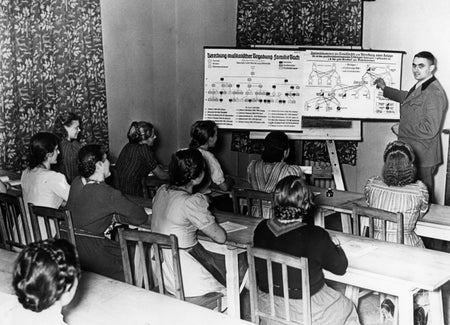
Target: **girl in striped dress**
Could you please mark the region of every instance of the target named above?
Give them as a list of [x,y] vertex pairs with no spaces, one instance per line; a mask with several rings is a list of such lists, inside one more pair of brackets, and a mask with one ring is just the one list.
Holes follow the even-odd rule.
[[[395,141],[388,144],[384,153],[384,165],[382,173],[382,177],[377,176],[369,179],[364,189],[367,204],[372,207],[393,212],[399,212],[403,213],[404,219],[404,243],[407,245],[425,247],[423,241],[414,231],[418,219],[422,218],[429,206],[428,198],[429,199],[427,187],[422,181],[416,179],[416,168],[414,165],[415,156],[413,151],[409,144],[399,141]],[[388,223],[387,228],[387,241],[395,242],[397,225],[394,223]],[[374,234],[375,238],[381,238],[381,221],[375,221]]]
[[157,161],[154,153],[152,147],[156,138],[155,130],[152,124],[144,121],[133,121],[127,134],[129,141],[122,150],[116,162],[116,167],[118,179],[118,189],[124,194],[143,196],[142,179],[151,172],[160,179],[164,180],[168,180],[168,175],[166,171],[161,168]]

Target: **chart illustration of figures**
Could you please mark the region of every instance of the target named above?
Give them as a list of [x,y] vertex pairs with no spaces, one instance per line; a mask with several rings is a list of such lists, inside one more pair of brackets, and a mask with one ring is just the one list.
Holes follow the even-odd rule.
[[278,129],[297,131],[301,129],[300,90],[301,73],[300,68],[300,51],[294,50],[267,50],[229,49],[211,48],[205,50],[204,119],[214,120],[222,128],[249,129],[259,130]]
[[302,98],[301,106],[303,116],[329,117],[367,119],[399,119],[399,104],[384,98],[381,91],[374,86],[374,81],[378,78],[383,78],[389,87],[400,88],[402,54],[397,52],[318,50],[306,50],[302,56],[302,69],[303,73],[301,86]]

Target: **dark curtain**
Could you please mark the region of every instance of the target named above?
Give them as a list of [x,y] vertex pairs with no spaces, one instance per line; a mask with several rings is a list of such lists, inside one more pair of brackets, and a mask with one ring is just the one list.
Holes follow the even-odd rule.
[[82,117],[82,142],[95,142],[108,145],[108,137],[106,101],[100,11],[100,0],[20,0],[0,1],[0,79],[0,168],[20,170],[26,165],[27,148],[31,136],[40,131],[51,131],[56,117],[61,111],[70,110]]
[[[324,1],[302,0],[239,0],[237,12],[237,47],[248,47],[252,45],[313,45],[336,46],[360,46],[362,37],[362,0],[332,0]],[[304,159],[319,161],[329,161],[325,141],[304,141]],[[355,165],[356,161],[356,153],[357,141],[338,141],[336,144],[341,164],[342,163]],[[238,132],[233,138],[233,150],[252,152],[253,147],[250,140],[242,132]]]

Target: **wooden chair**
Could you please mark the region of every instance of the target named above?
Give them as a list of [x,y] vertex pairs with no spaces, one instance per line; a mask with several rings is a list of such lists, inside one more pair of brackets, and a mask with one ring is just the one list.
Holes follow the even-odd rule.
[[[353,229],[353,234],[361,236],[361,228],[363,228],[362,232],[364,236],[367,232],[370,238],[374,238],[374,228],[377,223],[377,227],[381,226],[381,232],[382,240],[387,241],[387,222],[396,223],[397,225],[396,238],[396,242],[400,244],[404,244],[404,223],[403,214],[399,212],[395,213],[380,209],[354,204],[352,209]],[[356,306],[358,306],[359,299],[373,292],[369,290],[365,290],[351,286],[347,286],[346,291],[347,295],[351,297]],[[398,324],[398,299],[394,299],[394,305],[396,306],[394,316],[394,324]],[[361,227],[360,217],[364,217],[368,218],[368,232],[366,231],[366,227]],[[386,295],[380,292],[380,303],[383,301]],[[380,313],[380,318],[383,322],[381,311]]]
[[154,176],[146,176],[142,179],[143,197],[149,199],[153,198],[156,193],[157,189],[162,185],[167,183],[167,181],[158,179]]
[[365,217],[369,219],[368,232],[369,237],[372,238],[374,237],[374,232],[375,222],[379,225],[381,225],[381,230],[382,240],[386,241],[387,235],[387,222],[397,223],[396,243],[404,244],[404,228],[403,213],[395,213],[384,210],[354,204],[352,211],[353,227],[353,234],[361,236],[360,218]]
[[4,193],[0,193],[0,220],[1,240],[1,244],[3,248],[12,250],[17,249],[21,249],[23,248],[32,241],[31,233],[25,208],[22,197]]
[[[250,189],[246,189],[232,188],[233,211],[234,213],[247,215],[255,217],[264,218],[262,217],[270,218],[270,216],[264,216],[264,210],[273,211],[274,205],[274,193],[269,193],[261,191]],[[242,201],[245,201],[245,204],[242,204]]]
[[[162,267],[163,260],[162,253],[163,248],[171,250],[174,273],[175,298],[182,300],[211,309],[216,309],[221,310],[221,300],[224,294],[217,292],[212,292],[202,296],[194,297],[185,297],[184,293],[180,261],[178,242],[177,237],[173,234],[169,236],[153,232],[133,230],[119,229],[119,240],[121,249],[125,280],[127,283],[150,290],[169,295],[165,290]],[[151,249],[153,245],[153,255],[155,270],[153,270],[151,260]],[[132,255],[130,247],[135,249],[133,257]],[[133,258],[134,264],[132,262],[131,258]],[[153,280],[156,279],[157,283]]]
[[[66,238],[76,247],[76,244],[72,218],[70,211],[66,209],[56,209],[48,207],[38,206],[28,203],[33,234],[36,241],[48,238],[61,238],[61,233],[67,232]],[[47,236],[45,238],[41,232],[41,228],[39,224],[40,219],[44,224]]]
[[[249,267],[250,300],[251,314],[251,322],[259,324],[260,317],[286,324],[299,324],[291,319],[289,303],[288,276],[288,267],[301,270],[302,295],[303,313],[303,324],[308,325],[312,324],[311,302],[308,263],[308,259],[304,257],[298,257],[283,253],[265,249],[249,247],[247,251]],[[265,260],[267,268],[268,281],[270,301],[270,310],[260,310],[258,302],[258,293],[256,275],[255,258]],[[276,266],[281,267],[283,286],[284,308],[284,318],[275,314],[273,270]]]

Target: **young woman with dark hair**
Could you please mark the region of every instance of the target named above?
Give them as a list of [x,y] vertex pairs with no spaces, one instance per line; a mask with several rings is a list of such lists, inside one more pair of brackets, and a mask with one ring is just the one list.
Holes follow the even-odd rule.
[[[28,161],[30,166],[22,172],[21,179],[22,195],[26,207],[30,202],[35,205],[49,207],[58,209],[61,206],[65,205],[69,195],[70,187],[65,176],[61,173],[51,170],[51,166],[56,163],[59,152],[58,144],[59,140],[57,136],[51,133],[45,132],[39,132],[32,137],[30,141]],[[41,231],[46,229],[41,226]]]
[[18,300],[6,308],[6,314],[2,316],[2,324],[7,325],[19,324],[26,325],[46,324],[51,325],[65,325],[62,313],[62,308],[70,303],[75,293],[81,273],[78,256],[74,246],[64,239],[49,239],[32,243],[22,250],[15,264],[12,284]]
[[144,209],[129,200],[119,191],[106,184],[105,179],[110,176],[109,163],[105,150],[101,145],[91,144],[81,148],[79,152],[79,169],[80,175],[75,178],[71,187],[67,207],[71,211],[76,232],[77,244],[82,268],[97,273],[119,280],[124,279],[119,242],[106,238],[115,223],[136,225],[140,225],[148,222],[148,217]]
[[[166,235],[175,234],[178,239],[184,288],[186,296],[196,296],[205,294],[212,291],[225,292],[225,267],[223,259],[219,260],[199,243],[196,232],[200,230],[214,241],[220,243],[224,243],[226,239],[226,232],[216,222],[214,217],[208,208],[209,204],[207,197],[200,193],[194,193],[194,187],[200,183],[204,177],[205,161],[200,152],[195,149],[184,149],[173,154],[169,167],[170,184],[161,186],[158,190],[154,199],[152,221],[152,230]],[[173,275],[168,267],[164,275],[168,278],[166,289],[173,293],[169,283],[173,283]],[[168,255],[165,259],[165,263],[170,263],[172,257]]]
[[[275,210],[272,218],[261,222],[254,231],[254,246],[278,251],[300,257],[307,257],[309,265],[312,323],[326,325],[358,325],[359,321],[355,307],[350,300],[338,292],[327,286],[324,279],[323,269],[327,270],[333,273],[341,275],[345,273],[348,263],[345,253],[338,243],[333,240],[325,229],[308,223],[312,215],[313,195],[304,180],[297,176],[287,176],[277,183],[275,191]],[[291,275],[288,282],[289,289],[291,321],[302,322],[302,294],[300,276]],[[267,279],[267,266],[265,262],[256,260],[256,267],[260,309],[270,308],[269,285]],[[274,265],[274,271],[273,288],[276,314],[281,316],[285,314],[282,289],[281,270],[280,265]],[[279,324],[275,321],[267,321],[267,324]]]
[[116,162],[116,167],[118,178],[118,188],[122,193],[126,194],[142,196],[143,192],[142,183],[142,179],[151,172],[160,179],[164,180],[168,180],[168,174],[159,166],[152,148],[156,137],[155,129],[152,124],[144,121],[133,121],[129,129],[127,135],[129,143],[124,146]]
[[228,191],[233,187],[234,183],[232,178],[225,177],[220,164],[216,157],[210,151],[210,149],[214,148],[216,144],[218,136],[218,128],[216,122],[209,120],[201,120],[196,122],[192,125],[190,134],[191,136],[190,148],[198,149],[201,153],[205,160],[207,165],[206,176],[205,180],[210,181],[216,185],[221,191]]
[[53,131],[60,139],[59,144],[60,154],[60,158],[58,162],[54,167],[55,170],[63,173],[66,177],[69,185],[78,174],[78,152],[82,145],[78,140],[78,137],[81,130],[81,118],[77,115],[69,111],[65,111],[57,117],[53,130]]

